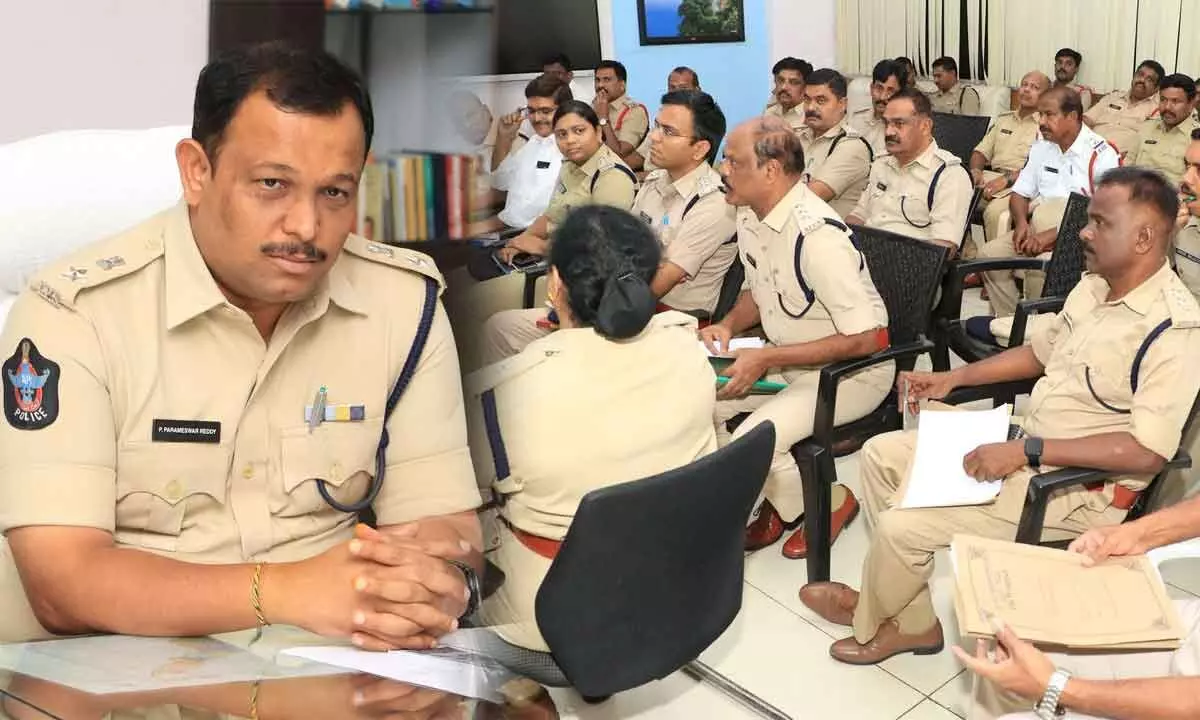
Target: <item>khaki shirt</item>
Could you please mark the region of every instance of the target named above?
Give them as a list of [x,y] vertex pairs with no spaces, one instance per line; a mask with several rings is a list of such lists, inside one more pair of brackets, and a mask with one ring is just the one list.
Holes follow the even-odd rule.
[[1188,289],[1200,300],[1200,218],[1192,216],[1185,227],[1178,232],[1175,240],[1174,255],[1175,267],[1180,278]]
[[645,106],[632,99],[627,94],[609,103],[608,119],[618,139],[622,142],[628,143],[635,149],[639,147],[648,134],[650,121],[648,111]]
[[735,209],[725,202],[720,175],[708,163],[703,163],[689,174],[673,182],[665,169],[657,171],[647,177],[634,203],[633,213],[653,228],[663,247],[663,261],[672,263],[685,271],[686,277],[661,299],[662,303],[677,310],[711,312],[715,309],[725,275],[737,254],[735,235]]
[[791,130],[798,135],[806,128],[803,107],[802,105],[797,105],[785,112],[782,106],[777,102],[773,102],[766,106],[763,115],[782,118]]
[[[1189,369],[1200,352],[1200,306],[1166,262],[1158,272],[1117,302],[1105,300],[1110,286],[1098,275],[1086,274],[1068,297],[1061,313],[1032,337],[1032,350],[1046,370],[1032,391],[1022,428],[1029,434],[1052,439],[1077,438],[1112,432],[1129,432],[1142,446],[1169,460],[1180,446],[1182,430],[1200,385],[1200,375]],[[1136,393],[1131,386],[1131,373],[1135,358],[1150,332],[1167,318],[1173,324],[1148,347],[1141,362]],[[1144,487],[1150,477],[1126,477],[1121,482],[1135,490]]]
[[[715,374],[696,338],[696,319],[678,312],[656,314],[647,329],[633,340],[618,342],[607,340],[590,328],[562,329],[534,342],[516,356],[473,373],[466,380],[471,447],[480,485],[506,497],[501,514],[518,529],[546,538],[563,539],[583,496],[592,490],[653,475],[682,466],[714,451],[717,445],[712,420],[715,404]],[[489,434],[484,403],[486,392],[492,391],[496,420]],[[493,448],[503,446],[505,460],[498,467]]]
[[886,154],[885,131],[883,120],[875,116],[873,107],[868,107],[857,111],[851,114],[849,122],[850,126],[857,130],[870,143],[876,159]]
[[946,92],[938,91],[928,94],[933,111],[957,115],[981,115],[981,105],[979,92],[973,87],[957,83]]
[[[887,310],[874,285],[863,257],[854,246],[848,234],[826,222],[826,218],[836,219],[836,212],[799,181],[761,222],[750,208],[740,208],[738,215],[738,249],[747,274],[743,288],[752,293],[766,337],[773,345],[789,345],[815,341],[835,334],[852,335],[888,326]],[[802,235],[803,240],[797,269],[796,246]],[[795,375],[785,370],[784,375],[790,382]],[[809,293],[805,292],[798,274],[802,276]],[[813,368],[793,368],[806,373]]]
[[[559,181],[545,213],[552,229],[560,225],[572,208],[593,204],[607,205],[626,210],[631,208],[635,195],[635,184],[632,171],[607,145],[601,145],[599,151],[582,165],[563,159]],[[593,186],[593,176],[599,176]]]
[[[42,429],[17,430],[12,411],[0,426],[0,531],[37,524],[88,527],[112,532],[116,544],[200,563],[279,562],[309,558],[350,537],[357,517],[334,510],[318,495],[316,478],[327,480],[331,494],[344,504],[362,499],[374,474],[386,399],[408,356],[424,303],[427,278],[442,279],[426,255],[351,238],[315,294],[287,309],[269,341],[264,342],[247,314],[226,301],[195,245],[186,205],[181,204],[120,235],[84,249],[40,273],[15,303],[0,340],[18,359],[28,354],[34,376],[50,373],[29,414],[46,413]],[[382,526],[470,510],[480,505],[470,462],[455,343],[446,316],[439,306],[417,373],[388,422],[391,438],[385,461],[386,479],[373,508]],[[363,408],[361,422],[326,421],[310,431],[304,414],[321,386],[327,387],[329,406]]]
[[1147,166],[1161,171],[1174,187],[1178,188],[1182,181],[1185,171],[1184,156],[1191,141],[1191,134],[1200,124],[1190,116],[1173,128],[1167,129],[1161,118],[1145,121],[1140,130],[1137,144],[1132,147],[1125,159],[1126,164]]
[[873,151],[868,141],[844,120],[819,137],[814,137],[814,133],[808,126],[800,133],[806,164],[804,178],[805,182],[819,181],[830,187],[835,195],[828,203],[843,219],[853,210],[866,187],[873,158]]
[[1067,86],[1076,92],[1080,97],[1082,105],[1085,111],[1091,107],[1094,97],[1094,90],[1088,86],[1077,83],[1071,83]]
[[1023,118],[1017,112],[1008,112],[1000,114],[992,124],[982,140],[974,149],[985,157],[992,169],[999,171],[1019,171],[1025,166],[1032,145],[1039,137],[1039,117],[1037,112],[1033,112]]
[[1157,93],[1139,102],[1132,102],[1128,91],[1115,91],[1103,97],[1083,115],[1094,130],[1114,145],[1122,155],[1132,151],[1137,144],[1139,132],[1144,121],[1154,116],[1158,110],[1159,98]]
[[[940,149],[934,141],[914,160],[902,168],[891,154],[877,159],[872,166],[867,189],[851,213],[868,226],[920,239],[946,241],[960,246],[966,226],[968,209],[973,192],[973,182],[959,159],[951,153]],[[939,175],[931,209],[928,203],[930,185],[935,174],[944,165],[948,167]]]

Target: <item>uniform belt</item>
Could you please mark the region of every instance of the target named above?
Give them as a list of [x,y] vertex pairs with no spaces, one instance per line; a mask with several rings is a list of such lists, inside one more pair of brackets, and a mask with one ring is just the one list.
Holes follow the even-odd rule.
[[[1131,490],[1119,484],[1114,486],[1114,493],[1112,502],[1112,506],[1122,510],[1128,510],[1132,508],[1140,495],[1140,491]],[[1084,488],[1092,492],[1103,492],[1107,483],[1100,481],[1093,483],[1085,484]]]
[[501,516],[501,519],[515,537],[528,549],[542,557],[553,561],[562,545],[561,541],[553,540],[532,534],[515,527],[511,522]]

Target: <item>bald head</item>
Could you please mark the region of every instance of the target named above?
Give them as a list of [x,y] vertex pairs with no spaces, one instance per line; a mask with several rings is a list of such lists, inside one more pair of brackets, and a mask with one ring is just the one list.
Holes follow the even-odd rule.
[[1037,70],[1028,72],[1024,75],[1018,88],[1018,105],[1022,112],[1031,112],[1037,110],[1039,98],[1051,87],[1051,82],[1047,75]]
[[799,182],[805,165],[804,153],[798,138],[781,118],[770,116],[742,122],[729,136],[725,148],[725,159],[720,168],[727,189],[726,198],[728,203],[737,206],[750,206],[761,219]]

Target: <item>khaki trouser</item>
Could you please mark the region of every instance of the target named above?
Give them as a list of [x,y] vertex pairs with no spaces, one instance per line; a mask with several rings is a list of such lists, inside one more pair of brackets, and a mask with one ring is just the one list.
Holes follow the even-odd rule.
[[[864,564],[860,595],[853,622],[854,636],[861,644],[870,641],[884,622],[894,618],[903,634],[918,634],[929,630],[937,621],[928,586],[935,551],[948,548],[953,535],[961,533],[1003,540],[1014,540],[1024,501],[1025,492],[1033,473],[1027,468],[1008,476],[995,503],[979,506],[923,509],[899,509],[895,507],[902,495],[902,483],[907,478],[916,447],[916,432],[893,432],[872,438],[863,447],[861,465],[864,510],[873,535]],[[1112,487],[1095,494],[1079,488],[1054,496],[1047,505],[1043,535],[1044,540],[1072,539],[1093,526],[1117,524],[1125,517],[1125,511],[1111,507]]]
[[[771,421],[776,429],[775,452],[763,493],[786,522],[791,522],[804,512],[803,489],[799,469],[790,451],[792,446],[812,435],[820,372],[815,369],[785,375],[779,373],[767,374],[766,381],[788,384],[787,388],[775,395],[752,395],[717,402],[714,418],[719,446],[723,447],[765,421]],[[894,368],[891,363],[865,371],[843,381],[839,389],[834,423],[843,424],[862,418],[877,408],[889,392],[894,375]],[[747,411],[751,414],[731,435],[725,427],[726,421]],[[832,507],[836,510],[845,498],[844,491],[836,485]]]
[[479,619],[509,643],[540,652],[550,652],[536,623],[535,602],[536,596],[552,562],[524,546],[506,525],[493,516],[494,527],[486,528],[490,532],[498,532],[500,545],[487,557],[505,573],[504,583],[480,606]]
[[[1185,632],[1183,644],[1178,650],[1140,653],[1102,654],[1049,654],[1055,666],[1070,671],[1072,675],[1091,680],[1106,681],[1171,677],[1192,677],[1200,675],[1200,599],[1174,601]],[[1033,712],[1025,712],[1031,704],[1029,699],[1021,698],[1000,690],[989,682],[977,677],[974,681],[973,702],[967,720],[992,720],[1003,715],[1005,720],[1037,720]],[[1068,711],[1068,720],[1090,720],[1094,717]]]
[[[482,340],[485,322],[498,312],[522,308],[526,275],[517,272],[482,282],[474,280],[465,268],[460,268],[447,275],[447,287],[444,303],[451,321],[460,355],[460,364],[465,375],[486,365],[484,358],[485,352]],[[538,278],[534,296],[537,303],[545,296],[545,276]]]
[[[1042,271],[1013,270],[1002,270],[982,273],[982,278],[994,315],[998,317],[1006,317],[1014,315],[1018,302],[1022,299],[1015,282],[1016,277],[1024,277],[1025,300],[1040,298],[1046,275]],[[1014,231],[1009,230],[993,240],[986,242],[979,252],[980,259],[1011,258],[1017,255],[1013,240]],[[1041,259],[1048,259],[1051,255],[1050,251],[1037,256]]]
[[495,314],[488,319],[482,331],[481,350],[482,361],[485,366],[519,354],[531,343],[552,333],[551,329],[539,326],[538,321],[546,319],[550,310],[544,306],[532,309],[506,310]]

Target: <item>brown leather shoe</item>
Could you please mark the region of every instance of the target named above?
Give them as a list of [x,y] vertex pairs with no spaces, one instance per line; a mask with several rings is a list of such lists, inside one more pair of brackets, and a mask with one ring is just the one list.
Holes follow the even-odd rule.
[[964,277],[963,284],[963,289],[982,287],[982,281],[981,276],[977,273],[969,273]]
[[789,523],[784,521],[768,500],[764,500],[758,516],[745,530],[745,552],[752,552],[773,544],[779,540],[785,530],[792,529],[800,525],[803,519],[803,515]]
[[[846,498],[840,507],[835,510],[831,516],[830,546],[836,541],[841,531],[853,521],[859,512],[859,504],[853,492],[847,488]],[[783,545],[782,554],[789,559],[801,559],[806,558],[808,550],[806,537],[802,528],[794,533]]]
[[852,625],[854,612],[858,603],[859,593],[843,583],[835,582],[818,582],[807,584],[800,589],[799,598],[804,604],[828,622],[848,626]]
[[834,642],[830,648],[830,656],[844,663],[855,665],[874,665],[896,655],[908,652],[918,655],[932,655],[941,652],[944,647],[942,625],[938,622],[928,630],[922,633],[910,635],[901,634],[895,620],[888,620],[879,629],[874,637],[867,644],[860,644],[853,636]]

